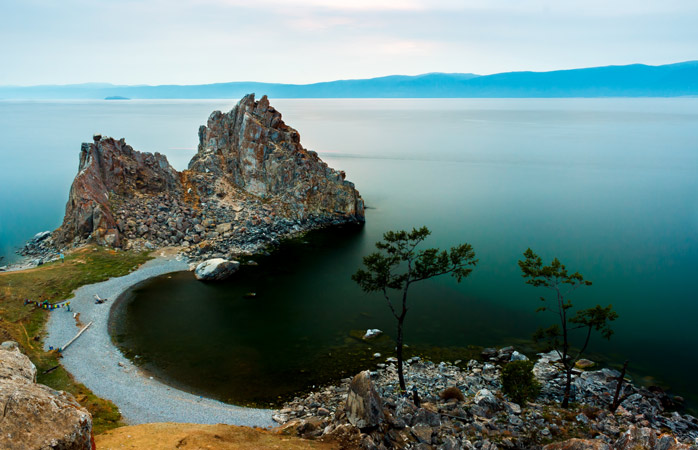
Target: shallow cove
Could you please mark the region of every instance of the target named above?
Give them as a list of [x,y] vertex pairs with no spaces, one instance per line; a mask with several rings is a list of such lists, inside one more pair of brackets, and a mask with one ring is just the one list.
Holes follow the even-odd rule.
[[[366,342],[361,337],[369,326],[393,329],[393,323],[383,315],[385,305],[365,296],[347,302],[341,286],[350,275],[341,261],[356,251],[357,242],[362,241],[363,227],[347,225],[308,233],[303,237],[284,241],[279,249],[270,254],[256,256],[253,264],[245,264],[229,281],[205,284],[194,279],[192,272],[180,272],[159,276],[133,286],[114,303],[109,320],[109,329],[114,341],[130,359],[165,382],[183,390],[237,404],[262,406],[277,403],[315,386],[339,379],[375,365],[390,355],[395,343],[387,334]],[[439,349],[426,345],[413,345],[406,353],[467,360],[479,354],[481,348],[457,348]],[[375,352],[381,352],[385,357],[375,358]]]

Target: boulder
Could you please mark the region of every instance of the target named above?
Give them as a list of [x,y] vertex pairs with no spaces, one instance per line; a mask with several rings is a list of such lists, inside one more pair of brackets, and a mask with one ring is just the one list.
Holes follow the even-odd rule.
[[593,361],[586,359],[580,359],[575,363],[575,367],[579,369],[587,369],[591,368],[595,366],[595,364]]
[[657,432],[650,428],[639,427],[632,425],[616,442],[614,448],[618,450],[654,449],[657,444]]
[[519,351],[515,351],[511,354],[510,361],[523,361],[528,360],[528,357],[527,356],[523,354],[518,352]]
[[610,446],[604,442],[599,440],[591,440],[575,438],[560,442],[549,444],[543,447],[543,450],[613,450]]
[[227,223],[223,223],[216,226],[216,232],[220,234],[223,234],[232,230],[232,224],[229,222],[225,222]]
[[240,268],[240,263],[236,261],[229,261],[222,258],[215,258],[203,262],[198,265],[195,270],[195,277],[201,281],[218,281],[226,279],[236,272]]
[[476,394],[474,398],[475,407],[473,409],[474,413],[480,416],[490,418],[504,406],[501,403],[491,391],[487,389],[481,389]]
[[359,428],[373,427],[379,425],[385,418],[381,399],[374,387],[370,377],[370,371],[363,371],[355,376],[351,381],[346,403],[346,412],[349,422],[353,425]]
[[27,356],[20,352],[15,341],[5,341],[0,347],[0,382],[12,379],[17,379],[32,383],[35,382],[37,369]]
[[81,407],[70,394],[53,390],[46,386],[35,383],[36,368],[17,348],[5,343],[0,348],[0,403],[4,412],[1,419],[0,448],[5,450],[46,449],[77,450],[92,450],[92,418],[88,411]]
[[364,333],[363,339],[371,339],[379,336],[384,333],[379,329],[368,329],[365,334]]

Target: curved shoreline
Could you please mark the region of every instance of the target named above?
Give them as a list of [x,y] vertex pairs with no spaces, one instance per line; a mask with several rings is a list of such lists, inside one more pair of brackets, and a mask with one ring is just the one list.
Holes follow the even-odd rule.
[[[111,304],[131,286],[153,277],[189,269],[186,262],[173,256],[159,256],[127,275],[79,288],[71,300],[71,311],[59,309],[51,313],[46,326],[47,335],[44,344],[45,348],[63,346],[79,331],[72,314],[78,311],[82,324],[93,322],[92,326],[64,352],[61,363],[73,376],[99,396],[113,401],[119,409],[125,421],[130,424],[157,422],[181,422],[205,424],[221,423],[245,426],[269,427],[274,425],[271,418],[272,410],[241,407],[198,396],[177,389],[149,377],[123,355],[113,343],[108,331],[108,326]],[[93,298],[95,294],[110,300],[107,304],[96,305]]]

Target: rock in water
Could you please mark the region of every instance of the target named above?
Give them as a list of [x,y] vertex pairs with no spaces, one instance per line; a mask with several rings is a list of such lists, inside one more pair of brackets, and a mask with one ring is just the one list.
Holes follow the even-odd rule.
[[375,389],[371,380],[369,371],[363,371],[355,376],[351,382],[346,402],[346,412],[349,422],[353,425],[359,428],[365,428],[379,425],[384,419],[383,407],[380,397]]
[[362,338],[368,340],[379,336],[384,333],[379,329],[368,329]]
[[207,125],[200,128],[198,151],[184,172],[175,171],[163,155],[138,152],[121,140],[95,135],[92,143],[85,143],[81,146],[79,171],[72,184],[63,223],[54,236],[57,246],[88,240],[115,247],[128,247],[127,241],[144,240],[157,246],[198,244],[205,241],[220,243],[223,250],[230,244],[222,240],[236,234],[248,232],[248,228],[264,226],[282,233],[307,222],[312,226],[364,221],[364,203],[353,184],[345,179],[345,173],[328,167],[315,152],[302,148],[298,132],[284,123],[279,112],[270,106],[266,95],[256,102],[253,94],[245,97],[228,113],[216,111],[210,115]]
[[21,353],[17,347],[3,345],[0,349],[0,405],[4,405],[2,419],[0,419],[0,448],[9,450],[40,449],[86,450],[92,449],[92,419],[90,414],[76,402],[70,394],[59,392],[34,382],[36,369],[26,356]]
[[198,265],[195,270],[195,277],[201,281],[218,281],[223,280],[229,277],[239,269],[240,263],[236,261],[230,261],[220,258],[215,258],[203,262]]

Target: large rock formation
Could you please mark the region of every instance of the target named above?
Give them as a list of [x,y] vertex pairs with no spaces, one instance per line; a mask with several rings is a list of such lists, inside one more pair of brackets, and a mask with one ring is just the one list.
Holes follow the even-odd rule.
[[280,199],[292,209],[295,216],[302,217],[312,214],[334,214],[363,217],[363,205],[354,188],[353,183],[345,181],[345,174],[330,168],[318,157],[317,153],[304,149],[300,143],[299,133],[284,123],[280,113],[270,106],[266,95],[256,103],[253,95],[247,95],[228,113],[224,114],[219,111],[210,114],[207,126],[200,127],[198,152],[189,164],[190,169],[199,172],[209,172],[261,198],[275,197]]
[[8,450],[52,449],[71,450],[92,450],[92,419],[90,414],[76,402],[71,395],[61,391],[54,391],[46,386],[35,383],[36,369],[29,359],[19,351],[15,343],[7,342],[0,347],[0,409],[2,413],[0,420],[0,448]]
[[71,187],[63,223],[58,232],[58,242],[69,242],[75,237],[92,237],[99,243],[120,247],[123,229],[116,221],[114,207],[125,201],[145,196],[163,193],[170,196],[175,196],[181,193],[182,185],[179,173],[171,167],[164,155],[138,152],[125,143],[124,139],[103,138],[95,134],[93,143],[83,143],[81,148],[79,169]]
[[79,171],[71,188],[63,223],[53,237],[58,246],[90,240],[117,247],[127,247],[137,240],[146,241],[153,245],[209,246],[225,257],[225,246],[275,239],[290,231],[346,222],[364,222],[363,201],[351,182],[345,180],[345,173],[330,168],[313,152],[302,148],[298,132],[284,123],[279,112],[270,106],[266,95],[256,102],[253,95],[247,95],[228,113],[214,112],[199,130],[199,147],[187,170],[180,173],[171,167],[164,155],[137,152],[122,140],[95,135],[94,142],[82,144]]

